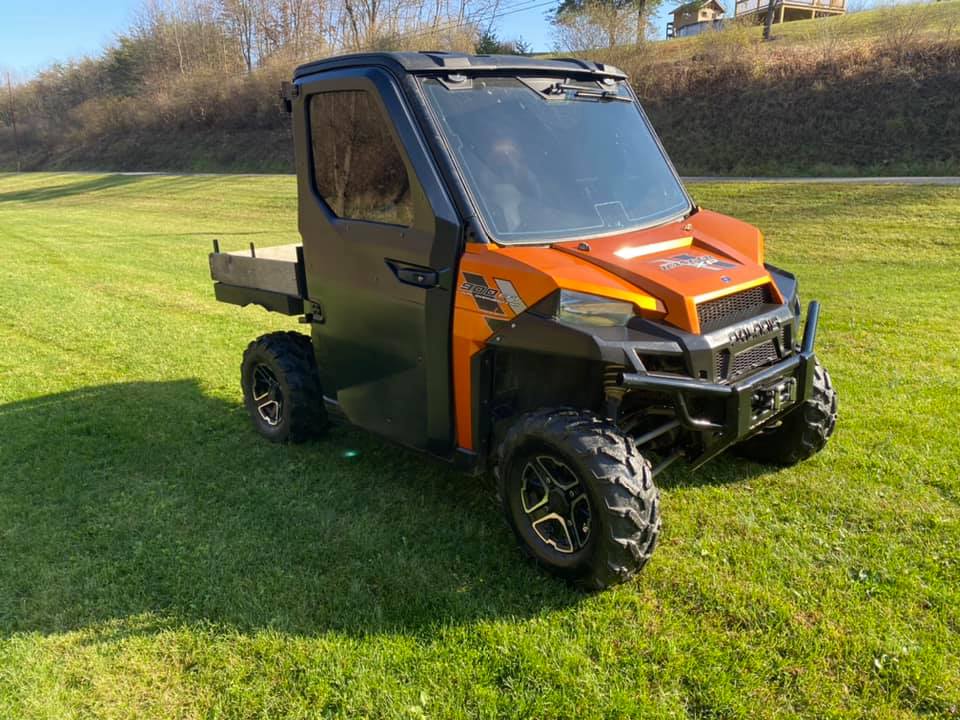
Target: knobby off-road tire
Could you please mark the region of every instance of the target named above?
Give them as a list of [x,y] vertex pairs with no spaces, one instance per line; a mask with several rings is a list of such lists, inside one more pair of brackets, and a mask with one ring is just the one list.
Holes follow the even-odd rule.
[[[628,580],[645,565],[654,550],[660,530],[659,499],[649,463],[639,453],[632,439],[621,433],[614,425],[585,410],[549,409],[530,413],[517,418],[498,448],[494,470],[505,515],[524,552],[546,570],[587,590],[599,590]],[[561,519],[551,519],[550,514],[569,519],[561,529]],[[555,483],[544,482],[544,476],[554,477]],[[543,493],[550,497],[540,505]],[[583,496],[589,504],[586,514]]]
[[838,406],[837,393],[826,370],[817,362],[814,373],[813,394],[809,399],[788,413],[779,426],[755,436],[734,447],[738,455],[760,462],[788,466],[809,458],[822,450],[833,433],[836,425]]
[[262,336],[249,344],[244,353],[241,369],[241,379],[245,403],[255,428],[261,435],[274,442],[302,442],[323,432],[328,424],[313,348],[309,337],[297,332],[277,332]]

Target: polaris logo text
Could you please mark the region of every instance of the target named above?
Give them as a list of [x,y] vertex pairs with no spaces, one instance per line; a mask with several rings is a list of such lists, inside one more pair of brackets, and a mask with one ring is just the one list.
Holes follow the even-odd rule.
[[698,269],[716,271],[734,269],[737,265],[722,260],[716,257],[709,255],[701,255],[697,256],[688,254],[681,254],[665,259],[657,259],[650,262],[659,264],[662,271],[670,271],[682,267],[688,267]]
[[759,338],[766,335],[780,330],[781,326],[781,320],[774,318],[759,321],[731,330],[728,335],[728,339],[730,343],[740,343]]

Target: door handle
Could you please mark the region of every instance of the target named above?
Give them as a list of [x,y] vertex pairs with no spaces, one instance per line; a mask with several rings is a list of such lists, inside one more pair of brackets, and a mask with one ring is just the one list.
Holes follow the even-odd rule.
[[397,271],[397,277],[402,282],[420,287],[428,288],[436,286],[438,281],[438,277],[436,272],[431,270],[421,270],[409,268],[399,268]]
[[398,280],[403,283],[423,288],[430,288],[434,287],[438,284],[439,280],[438,272],[429,268],[415,266],[388,260],[388,265],[390,266]]

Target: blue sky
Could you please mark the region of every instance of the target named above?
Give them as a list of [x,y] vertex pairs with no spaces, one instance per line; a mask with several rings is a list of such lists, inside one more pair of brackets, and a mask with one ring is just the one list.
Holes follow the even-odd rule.
[[0,0],[0,69],[11,71],[21,76],[32,74],[53,62],[97,53],[112,40],[116,33],[129,25],[135,8],[139,6],[139,0]]

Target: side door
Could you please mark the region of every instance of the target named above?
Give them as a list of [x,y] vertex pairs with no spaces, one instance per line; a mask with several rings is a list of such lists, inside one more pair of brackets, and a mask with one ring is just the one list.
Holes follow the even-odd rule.
[[385,69],[369,67],[327,71],[301,80],[293,108],[299,203],[299,227],[302,238],[308,299],[316,306],[312,333],[325,396],[336,401],[351,422],[411,446],[442,454],[451,451],[453,442],[450,356],[454,282],[461,241],[460,222],[397,80]]

